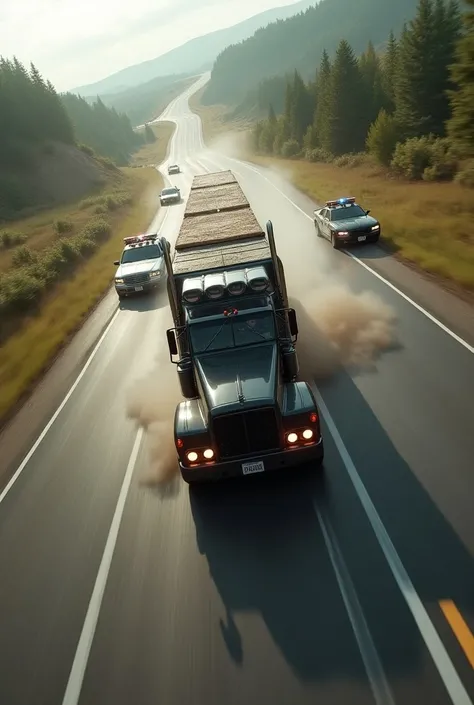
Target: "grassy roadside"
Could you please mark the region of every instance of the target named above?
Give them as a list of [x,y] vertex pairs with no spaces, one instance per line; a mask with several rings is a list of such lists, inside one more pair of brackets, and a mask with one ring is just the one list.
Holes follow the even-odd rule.
[[[110,219],[112,230],[110,237],[97,249],[71,277],[56,284],[44,301],[36,315],[24,319],[18,330],[6,340],[0,349],[0,423],[11,410],[50,364],[54,357],[76,331],[92,309],[109,288],[114,274],[113,261],[121,251],[124,235],[146,229],[159,206],[159,192],[162,186],[162,179],[154,168],[135,169],[126,168],[122,170],[121,186],[131,195],[131,204],[118,209]],[[58,216],[55,212],[49,214],[49,218]],[[15,230],[23,224],[14,224]],[[70,209],[69,216],[73,220],[73,213]]]
[[167,153],[170,141],[176,127],[174,122],[164,121],[150,126],[155,135],[156,141],[146,145],[133,155],[131,165],[135,167],[143,166],[158,165],[165,160]]
[[[474,231],[472,224],[474,213],[474,192],[455,183],[410,183],[392,178],[385,170],[370,163],[351,168],[325,164],[313,164],[305,161],[256,156],[250,152],[248,135],[224,119],[224,109],[220,106],[201,106],[198,95],[190,107],[201,117],[206,144],[225,145],[229,154],[273,169],[292,182],[296,187],[319,203],[344,194],[356,196],[381,221],[384,241],[396,256],[441,279],[444,284],[460,287],[470,293],[474,292]],[[240,132],[239,139],[224,141],[223,134],[235,131]]]

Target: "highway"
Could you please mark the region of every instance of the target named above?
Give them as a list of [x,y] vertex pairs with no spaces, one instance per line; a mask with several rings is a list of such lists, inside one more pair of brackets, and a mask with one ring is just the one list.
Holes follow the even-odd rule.
[[[159,392],[172,386],[164,332],[170,318],[164,295],[119,302],[111,291],[0,438],[0,705],[336,705],[471,705],[474,701],[474,313],[472,308],[373,246],[340,253],[316,238],[311,216],[314,204],[277,174],[204,147],[200,119],[189,110],[188,98],[200,82],[171,103],[160,118],[178,123],[166,164],[179,162],[184,172],[171,180],[187,195],[194,174],[232,168],[262,225],[271,217],[290,292],[299,297],[313,286],[323,296],[327,283],[377,295],[396,315],[397,344],[379,357],[368,371],[345,366],[317,382],[316,392],[322,413],[326,453],[324,474],[263,478],[216,486],[194,496],[178,477],[164,489],[154,484],[150,447],[158,457],[166,440],[151,427],[148,434],[126,415],[131,394],[145,396],[149,415],[166,406]],[[160,210],[153,224],[174,244],[185,203]]]

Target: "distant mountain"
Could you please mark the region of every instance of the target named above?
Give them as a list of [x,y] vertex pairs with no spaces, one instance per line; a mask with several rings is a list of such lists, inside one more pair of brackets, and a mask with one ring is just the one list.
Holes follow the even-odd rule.
[[358,55],[365,49],[369,40],[376,46],[386,41],[391,29],[397,34],[401,31],[404,22],[414,18],[418,0],[322,0],[318,5],[286,20],[279,20],[258,31],[251,37],[224,50],[217,58],[212,71],[211,78],[202,96],[202,104],[223,104],[234,106],[246,100],[249,92],[255,89],[261,81],[274,76],[281,76],[297,69],[305,80],[314,77],[324,48],[333,56],[340,39],[346,39]]
[[70,92],[79,94],[83,96],[98,95],[102,96],[111,93],[117,93],[146,82],[159,76],[170,76],[174,74],[195,74],[210,69],[215,59],[227,46],[240,42],[249,37],[257,30],[280,18],[287,18],[314,5],[319,0],[301,0],[293,4],[268,10],[258,14],[231,27],[216,31],[194,39],[156,58],[124,69],[95,83],[74,88]]
[[[108,107],[113,108],[119,113],[124,113],[130,120],[132,125],[136,126],[152,120],[159,116],[167,105],[197,79],[197,76],[161,76],[139,85],[118,93],[106,94],[101,97],[102,102]],[[95,96],[89,96],[84,98],[89,102],[93,103],[97,100]]]

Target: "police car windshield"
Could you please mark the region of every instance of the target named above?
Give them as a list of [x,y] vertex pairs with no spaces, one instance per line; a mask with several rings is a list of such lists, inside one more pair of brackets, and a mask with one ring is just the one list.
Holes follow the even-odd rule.
[[160,246],[156,244],[146,245],[133,248],[124,251],[122,257],[121,264],[131,263],[144,260],[160,258],[162,254]]
[[262,342],[275,340],[275,326],[273,316],[269,310],[265,312],[224,318],[224,320],[203,321],[190,326],[190,334],[193,350],[196,354],[207,352],[234,348]]
[[349,206],[344,206],[340,208],[333,209],[331,212],[331,220],[334,221],[345,220],[345,219],[358,217],[366,215],[365,211],[358,205],[351,205]]

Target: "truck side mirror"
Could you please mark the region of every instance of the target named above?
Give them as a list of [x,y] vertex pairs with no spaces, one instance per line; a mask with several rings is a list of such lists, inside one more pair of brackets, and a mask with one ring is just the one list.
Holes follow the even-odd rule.
[[291,335],[293,336],[297,336],[298,334],[298,326],[296,313],[294,309],[288,309],[288,316],[290,328]]
[[120,265],[120,261],[119,260],[115,260],[117,261],[114,261],[114,266],[118,266]]
[[167,338],[170,355],[171,357],[178,354],[178,350],[176,338],[174,329],[168,329],[166,333],[167,334]]

